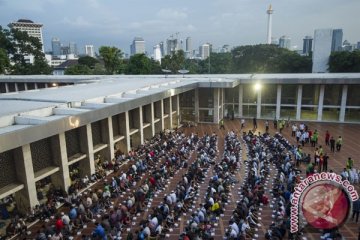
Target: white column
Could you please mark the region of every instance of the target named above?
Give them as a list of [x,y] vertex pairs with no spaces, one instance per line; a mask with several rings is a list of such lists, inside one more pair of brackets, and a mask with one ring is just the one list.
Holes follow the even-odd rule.
[[161,131],[165,130],[164,129],[164,99],[161,99],[160,104],[160,110],[161,114],[160,118],[161,122]]
[[219,104],[220,95],[219,92],[220,94],[219,88],[214,88],[213,90],[214,94],[213,92],[214,102],[214,123],[219,123],[219,122],[221,119],[220,120]]
[[199,92],[197,87],[195,90],[195,122],[199,122]]
[[297,101],[296,116],[296,120],[300,120],[301,118],[301,112],[302,96],[302,85],[298,85],[297,97]]
[[239,117],[242,118],[243,114],[243,85],[239,85],[239,98],[238,102],[239,106]]
[[28,90],[28,86],[27,83],[24,83],[24,88],[26,92]]
[[48,88],[48,83],[44,83],[44,88]]
[[181,125],[180,124],[180,113],[181,115],[180,110],[180,102],[179,104],[180,100],[179,94],[176,96],[177,100],[177,111],[176,109],[177,113],[177,126]]
[[125,135],[128,152],[129,151],[131,150],[130,137],[130,130],[129,115],[129,111],[126,111],[125,114],[125,119],[126,133],[126,137]]
[[108,145],[110,158],[113,159],[115,157],[114,140],[113,125],[112,118],[111,116],[106,119],[107,120],[107,124],[106,124],[108,128],[107,131],[107,140],[106,138]]
[[319,101],[318,108],[318,115],[317,120],[320,121],[322,120],[323,110],[324,97],[325,89],[325,85],[320,85]]
[[257,111],[256,118],[260,118],[261,116],[261,90],[260,88],[257,92]]
[[173,112],[172,107],[172,98],[170,95],[169,100],[169,117],[170,129],[173,129],[173,117],[172,110]]
[[143,110],[141,105],[139,108],[139,124],[140,140],[140,144],[143,145],[144,143],[144,137],[143,122]]
[[60,169],[60,171],[55,174],[54,173],[51,177],[52,182],[56,187],[60,187],[67,192],[71,182],[68,163],[67,151],[65,134],[64,132],[52,137],[52,149],[54,156],[54,162]]
[[281,105],[281,97],[282,89],[282,85],[278,84],[277,87],[277,94],[276,109],[276,119],[280,119]]
[[154,114],[155,116],[154,109],[154,102],[151,102],[150,107],[151,105],[151,120],[150,125],[151,123],[152,136],[155,136],[155,128],[154,117],[155,119]]
[[21,147],[21,149],[15,150],[15,159],[17,179],[24,185],[24,189],[23,189],[15,194],[15,198],[16,200],[17,206],[21,212],[27,212],[29,207],[33,207],[38,204],[37,193],[36,189],[34,172],[33,167],[30,144],[28,144]]
[[80,133],[81,139],[80,143],[81,149],[82,152],[86,153],[86,154],[88,158],[84,160],[80,161],[80,169],[82,173],[83,176],[87,175],[91,175],[95,173],[95,169],[94,152],[92,136],[91,124],[88,124],[80,128]]
[[8,83],[5,83],[6,94],[7,93],[9,92],[9,88]]
[[18,84],[16,83],[14,83],[15,87],[15,92],[18,92],[19,91],[18,86]]
[[38,86],[36,82],[34,84],[34,89],[38,89]]
[[347,101],[348,85],[343,85],[342,94],[341,103],[339,119],[340,122],[344,122],[345,120],[346,107]]

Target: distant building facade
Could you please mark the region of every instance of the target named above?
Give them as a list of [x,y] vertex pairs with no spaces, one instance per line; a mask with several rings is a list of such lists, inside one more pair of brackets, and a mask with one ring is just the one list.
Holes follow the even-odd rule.
[[8,25],[11,28],[26,32],[30,36],[38,38],[40,42],[42,45],[42,50],[44,53],[44,46],[42,30],[43,24],[39,23],[34,23],[33,21],[26,19],[20,19],[16,22],[13,22]]
[[153,54],[154,57],[153,57],[155,61],[159,61],[157,62],[161,63],[161,57],[162,59],[161,51],[159,43],[157,46],[156,44],[153,48],[154,53]]
[[54,39],[53,37],[51,42],[52,50],[52,54],[53,56],[57,56],[61,55],[61,43],[59,38],[54,37]]
[[313,38],[310,36],[305,36],[305,38],[303,40],[303,48],[302,53],[305,55],[309,55],[310,53],[311,51],[312,53]]
[[187,58],[191,58],[192,56],[192,42],[191,37],[187,37],[186,40],[185,53],[185,57]]
[[139,37],[135,37],[131,45],[130,46],[130,55],[132,56],[136,54],[145,54],[145,42],[143,38]]
[[211,49],[211,45],[208,43],[206,43],[202,45],[199,48],[199,54],[200,58],[204,60],[205,59],[207,59],[210,55]]
[[279,47],[282,48],[291,49],[291,39],[287,36],[283,35],[285,36],[280,37],[279,42]]
[[85,45],[85,55],[92,57],[95,57],[94,46],[92,45]]
[[332,41],[331,52],[340,51],[342,51],[343,37],[343,30],[341,29],[335,29],[333,30],[332,31]]

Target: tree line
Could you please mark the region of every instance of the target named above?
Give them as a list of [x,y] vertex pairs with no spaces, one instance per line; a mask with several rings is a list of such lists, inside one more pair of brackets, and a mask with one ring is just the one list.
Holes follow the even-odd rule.
[[[190,74],[222,74],[245,73],[311,73],[312,61],[311,56],[302,56],[295,52],[275,45],[260,44],[256,45],[239,46],[226,53],[210,53],[210,55],[206,60],[194,59],[186,59],[184,51],[180,50],[169,55],[164,56],[160,63],[148,57],[144,54],[137,54],[132,56],[128,59],[124,59],[124,54],[119,48],[108,46],[103,46],[99,48],[99,55],[95,58],[87,56],[78,58],[78,64],[71,66],[65,70],[65,74],[72,75],[90,75],[94,74],[98,75],[113,74],[141,74],[145,75],[150,74],[161,74],[163,69],[170,70],[172,74],[177,74],[179,70],[184,69],[188,70]],[[31,74],[52,74],[52,68],[48,65],[42,50],[42,45],[38,39],[30,36],[25,32],[19,31],[15,29],[5,29],[0,26],[0,74],[28,75]],[[331,54],[329,61],[329,72],[360,72],[360,50],[350,52],[336,52]],[[29,64],[26,56],[32,55],[35,63]]]

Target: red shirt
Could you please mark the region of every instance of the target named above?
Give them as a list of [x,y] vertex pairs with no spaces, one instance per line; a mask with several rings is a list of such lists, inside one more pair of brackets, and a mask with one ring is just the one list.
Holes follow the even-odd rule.
[[62,230],[63,226],[64,227],[63,221],[60,219],[59,218],[56,222],[55,226],[57,230],[60,230],[58,231]]

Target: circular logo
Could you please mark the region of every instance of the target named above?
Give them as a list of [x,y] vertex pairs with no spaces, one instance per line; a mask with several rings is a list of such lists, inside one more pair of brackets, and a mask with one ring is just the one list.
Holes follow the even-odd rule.
[[330,229],[341,226],[346,220],[350,211],[351,206],[349,197],[343,189],[333,184],[329,183],[320,183],[322,182],[311,185],[305,192],[302,198],[301,205],[303,215],[307,222],[311,225],[316,228],[325,229]]

